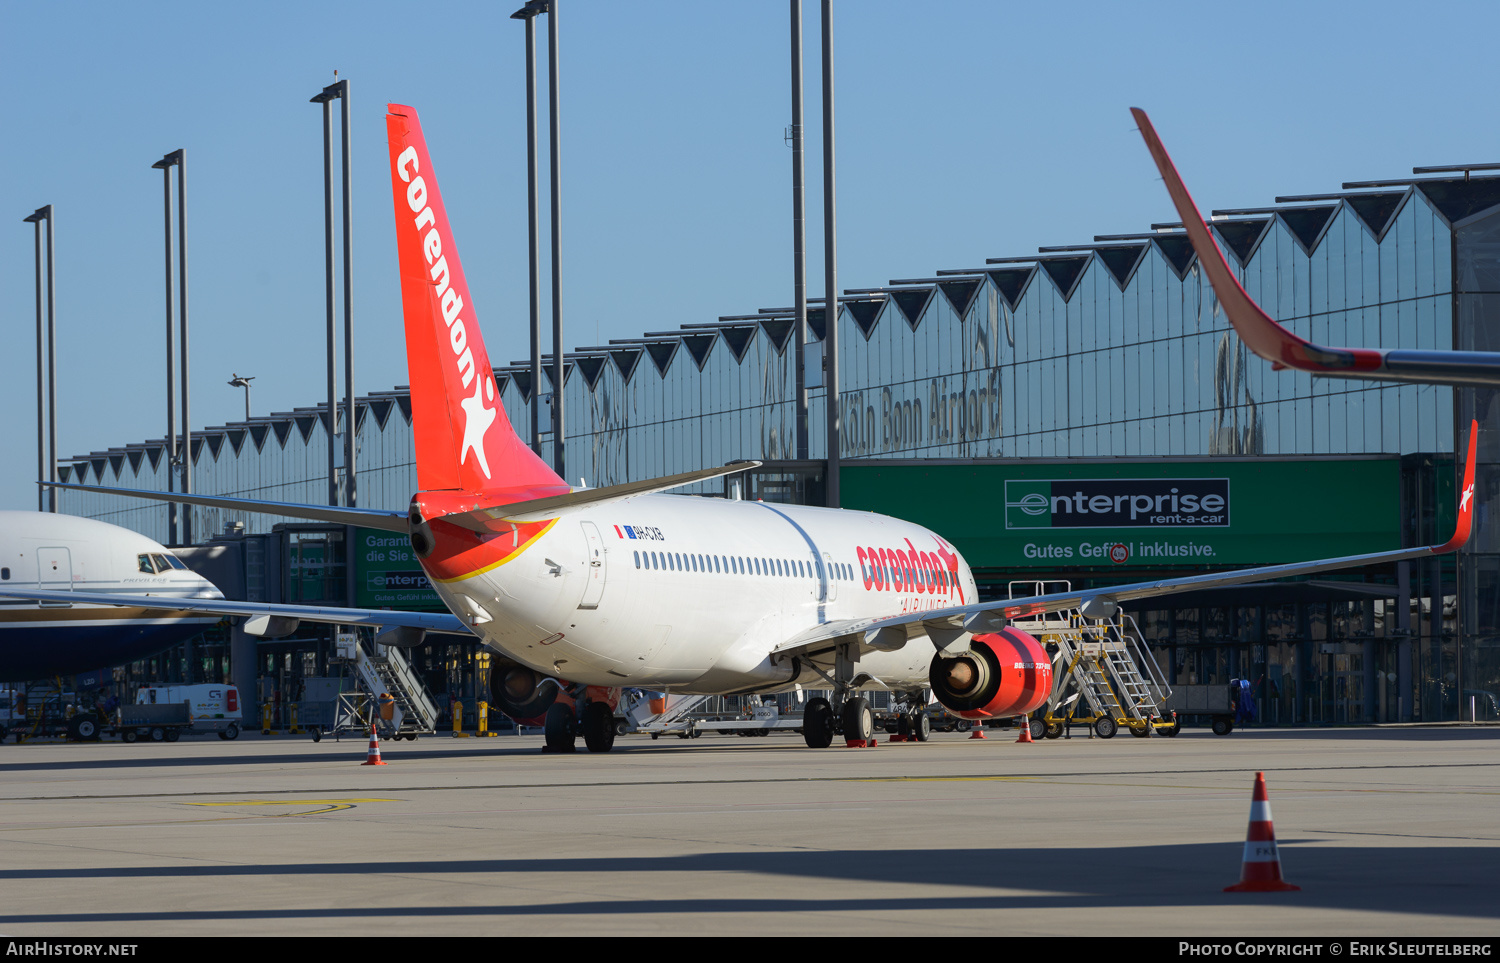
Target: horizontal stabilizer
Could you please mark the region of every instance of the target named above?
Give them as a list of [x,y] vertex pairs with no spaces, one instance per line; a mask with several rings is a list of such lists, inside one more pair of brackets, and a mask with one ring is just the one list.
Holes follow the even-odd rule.
[[548,520],[580,509],[693,484],[758,467],[762,463],[758,461],[742,461],[721,467],[704,469],[636,482],[578,491],[466,512],[441,516],[442,521],[478,532],[490,532],[497,524],[506,525]]
[[410,529],[406,513],[374,509],[345,508],[204,495],[133,490],[59,483],[39,482],[40,485],[61,489],[117,495],[151,500],[284,516],[294,518],[350,525],[408,534]]

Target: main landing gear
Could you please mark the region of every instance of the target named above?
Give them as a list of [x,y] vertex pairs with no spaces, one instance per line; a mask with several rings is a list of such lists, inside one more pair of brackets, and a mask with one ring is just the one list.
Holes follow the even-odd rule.
[[842,735],[849,747],[874,746],[875,716],[868,699],[855,694],[861,686],[872,680],[868,674],[857,673],[857,651],[853,645],[842,645],[836,650],[833,676],[823,678],[832,684],[834,701],[821,697],[811,698],[804,708],[802,732],[807,747],[817,749],[826,748],[832,744],[836,735]]
[[569,753],[576,751],[576,738],[581,735],[588,750],[595,753],[609,752],[613,747],[617,732],[613,711],[607,702],[588,701],[579,713],[575,705],[553,703],[547,710],[544,720],[544,752]]

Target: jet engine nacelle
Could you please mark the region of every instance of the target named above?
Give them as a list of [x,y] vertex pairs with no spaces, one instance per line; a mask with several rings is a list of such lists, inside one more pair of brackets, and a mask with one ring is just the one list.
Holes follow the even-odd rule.
[[546,677],[529,667],[492,658],[490,689],[497,709],[519,724],[538,726],[543,723],[548,709],[559,698],[560,686],[552,684],[541,684]]
[[974,636],[970,652],[956,658],[945,658],[940,654],[934,656],[929,673],[929,681],[936,699],[953,714],[971,720],[1019,715],[1033,711],[1047,702],[1052,690],[1052,665],[1043,645],[1027,633],[1008,625],[1002,632]]

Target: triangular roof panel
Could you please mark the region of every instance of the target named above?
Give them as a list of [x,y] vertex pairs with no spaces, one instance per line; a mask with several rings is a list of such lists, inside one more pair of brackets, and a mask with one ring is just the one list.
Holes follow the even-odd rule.
[[1022,268],[1009,268],[985,271],[1009,310],[1014,311],[1035,273],[1037,269],[1033,266]]
[[1315,251],[1339,207],[1335,205],[1306,208],[1296,208],[1283,210],[1277,213],[1305,254],[1309,256]]
[[133,473],[139,474],[144,454],[144,450],[139,448],[132,448],[127,451],[127,457],[131,466]]
[[[495,390],[497,396],[501,395],[511,382],[512,376],[510,372],[504,372],[497,370],[495,373]],[[377,416],[377,421],[383,429],[383,424]]]
[[1144,244],[1098,248],[1095,252],[1122,292],[1125,289],[1144,258],[1149,245]]
[[194,465],[198,461],[204,446],[204,439],[201,435],[192,437],[191,446],[191,461]]
[[242,449],[244,440],[246,436],[246,428],[234,428],[228,430],[226,434],[235,455],[239,455]]
[[744,324],[742,325],[732,325],[720,327],[719,331],[729,348],[737,363],[743,363],[745,357],[756,336],[757,328],[756,324]]
[[686,334],[682,338],[683,344],[689,351],[698,369],[702,371],[708,357],[718,339],[715,333]]
[[267,422],[251,423],[248,430],[257,452],[262,451],[266,439],[269,433],[270,426]]
[[110,455],[109,458],[110,465],[116,478],[119,478],[125,459],[123,453],[116,455]]
[[[575,366],[575,362],[565,358],[563,364],[563,375],[564,387],[571,376]],[[549,387],[553,387],[555,378],[554,369],[554,365],[549,363],[543,363],[542,369],[547,379]]]
[[[368,404],[375,417],[378,428],[383,431],[393,407],[393,401],[388,398],[372,399]],[[497,383],[497,393],[504,388]]]
[[1349,196],[1344,199],[1377,243],[1382,240],[1411,190],[1395,192],[1382,192]]
[[678,338],[673,340],[646,342],[643,346],[652,359],[660,375],[664,378],[669,368],[681,342]]
[[103,481],[105,469],[108,461],[108,458],[94,458],[89,462],[93,468],[96,479]]
[[[513,380],[521,395],[523,402],[531,403],[533,383],[531,370],[513,372]],[[408,397],[405,409],[407,413],[409,422],[409,410],[410,402]]]
[[[866,341],[871,337],[888,299],[883,298],[876,300],[861,300],[845,302],[844,306],[863,334]],[[932,296],[932,289],[924,289],[929,301]]]
[[58,472],[60,480],[64,483],[69,483],[72,472],[72,466],[65,466],[58,466]]
[[605,356],[579,356],[576,362],[590,391],[595,389],[608,360]]
[[160,445],[150,445],[145,448],[153,472],[158,469],[163,451],[164,446]]
[[1070,300],[1093,257],[1090,255],[1041,259],[1038,263],[1055,284],[1065,303]]
[[216,461],[225,440],[225,436],[223,432],[213,432],[205,436],[210,449],[212,459]]
[[407,424],[411,425],[412,415],[411,399],[409,394],[405,394],[396,396],[396,404]]
[[[916,289],[906,289],[890,292],[891,298],[897,305],[910,328],[914,331],[919,327],[922,318],[935,292],[936,286]],[[870,319],[868,331],[860,324],[867,340],[871,335],[878,312]],[[860,320],[856,315],[856,321]]]
[[1272,222],[1272,218],[1253,218],[1255,219],[1217,221],[1212,224],[1226,245],[1236,258],[1242,268],[1246,266],[1269,231]]
[[795,319],[787,318],[768,318],[759,322],[778,354],[783,354],[790,340],[796,324]]
[[326,421],[326,411],[311,415],[298,415],[293,417],[304,443],[308,442],[314,426],[320,421],[325,421],[325,429],[327,428]]
[[982,278],[964,278],[938,282],[937,287],[941,290],[961,321],[965,318],[983,282]]
[[807,311],[807,324],[809,330],[819,342],[825,339],[826,332],[825,318],[826,312],[825,307],[816,307],[808,306]]
[[1196,254],[1186,233],[1160,235],[1153,238],[1153,242],[1161,253],[1180,282],[1185,279],[1195,259]]
[[638,348],[619,348],[610,350],[610,356],[625,383],[629,383],[642,355],[642,350]]
[[280,446],[284,448],[293,427],[293,423],[291,418],[284,417],[271,422],[277,439]]
[[1420,182],[1416,185],[1451,226],[1465,218],[1500,204],[1500,177],[1483,177],[1470,180],[1464,179],[1428,181]]

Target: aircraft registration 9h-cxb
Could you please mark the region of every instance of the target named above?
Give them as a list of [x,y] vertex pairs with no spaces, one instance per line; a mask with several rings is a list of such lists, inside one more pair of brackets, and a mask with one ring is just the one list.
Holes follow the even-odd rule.
[[[252,632],[290,631],[298,619],[381,626],[380,643],[419,645],[425,630],[471,633],[496,653],[490,689],[502,711],[521,721],[543,720],[548,747],[569,750],[581,732],[589,750],[608,751],[614,742],[612,706],[623,687],[705,694],[770,693],[800,686],[831,690],[833,697],[807,700],[802,729],[808,747],[827,747],[840,734],[852,746],[874,734],[867,689],[899,693],[917,733],[925,733],[924,689],[955,714],[972,720],[1025,715],[1050,697],[1053,669],[1043,645],[1008,620],[1078,607],[1087,617],[1109,617],[1120,601],[1428,556],[1457,548],[1469,535],[1472,513],[1466,495],[1453,538],[1447,544],[992,602],[978,602],[974,577],[960,552],[941,535],[909,522],[865,512],[660,494],[668,489],[752,468],[753,461],[598,489],[570,488],[516,435],[496,397],[494,379],[416,110],[391,104],[387,124],[419,487],[406,512],[298,505],[223,497],[60,486],[371,527],[405,534],[450,615],[227,602],[194,603],[204,611],[254,616]],[[549,680],[569,680],[573,704]],[[1473,486],[1473,439],[1464,489]],[[62,598],[58,593],[27,592],[27,597]]]

